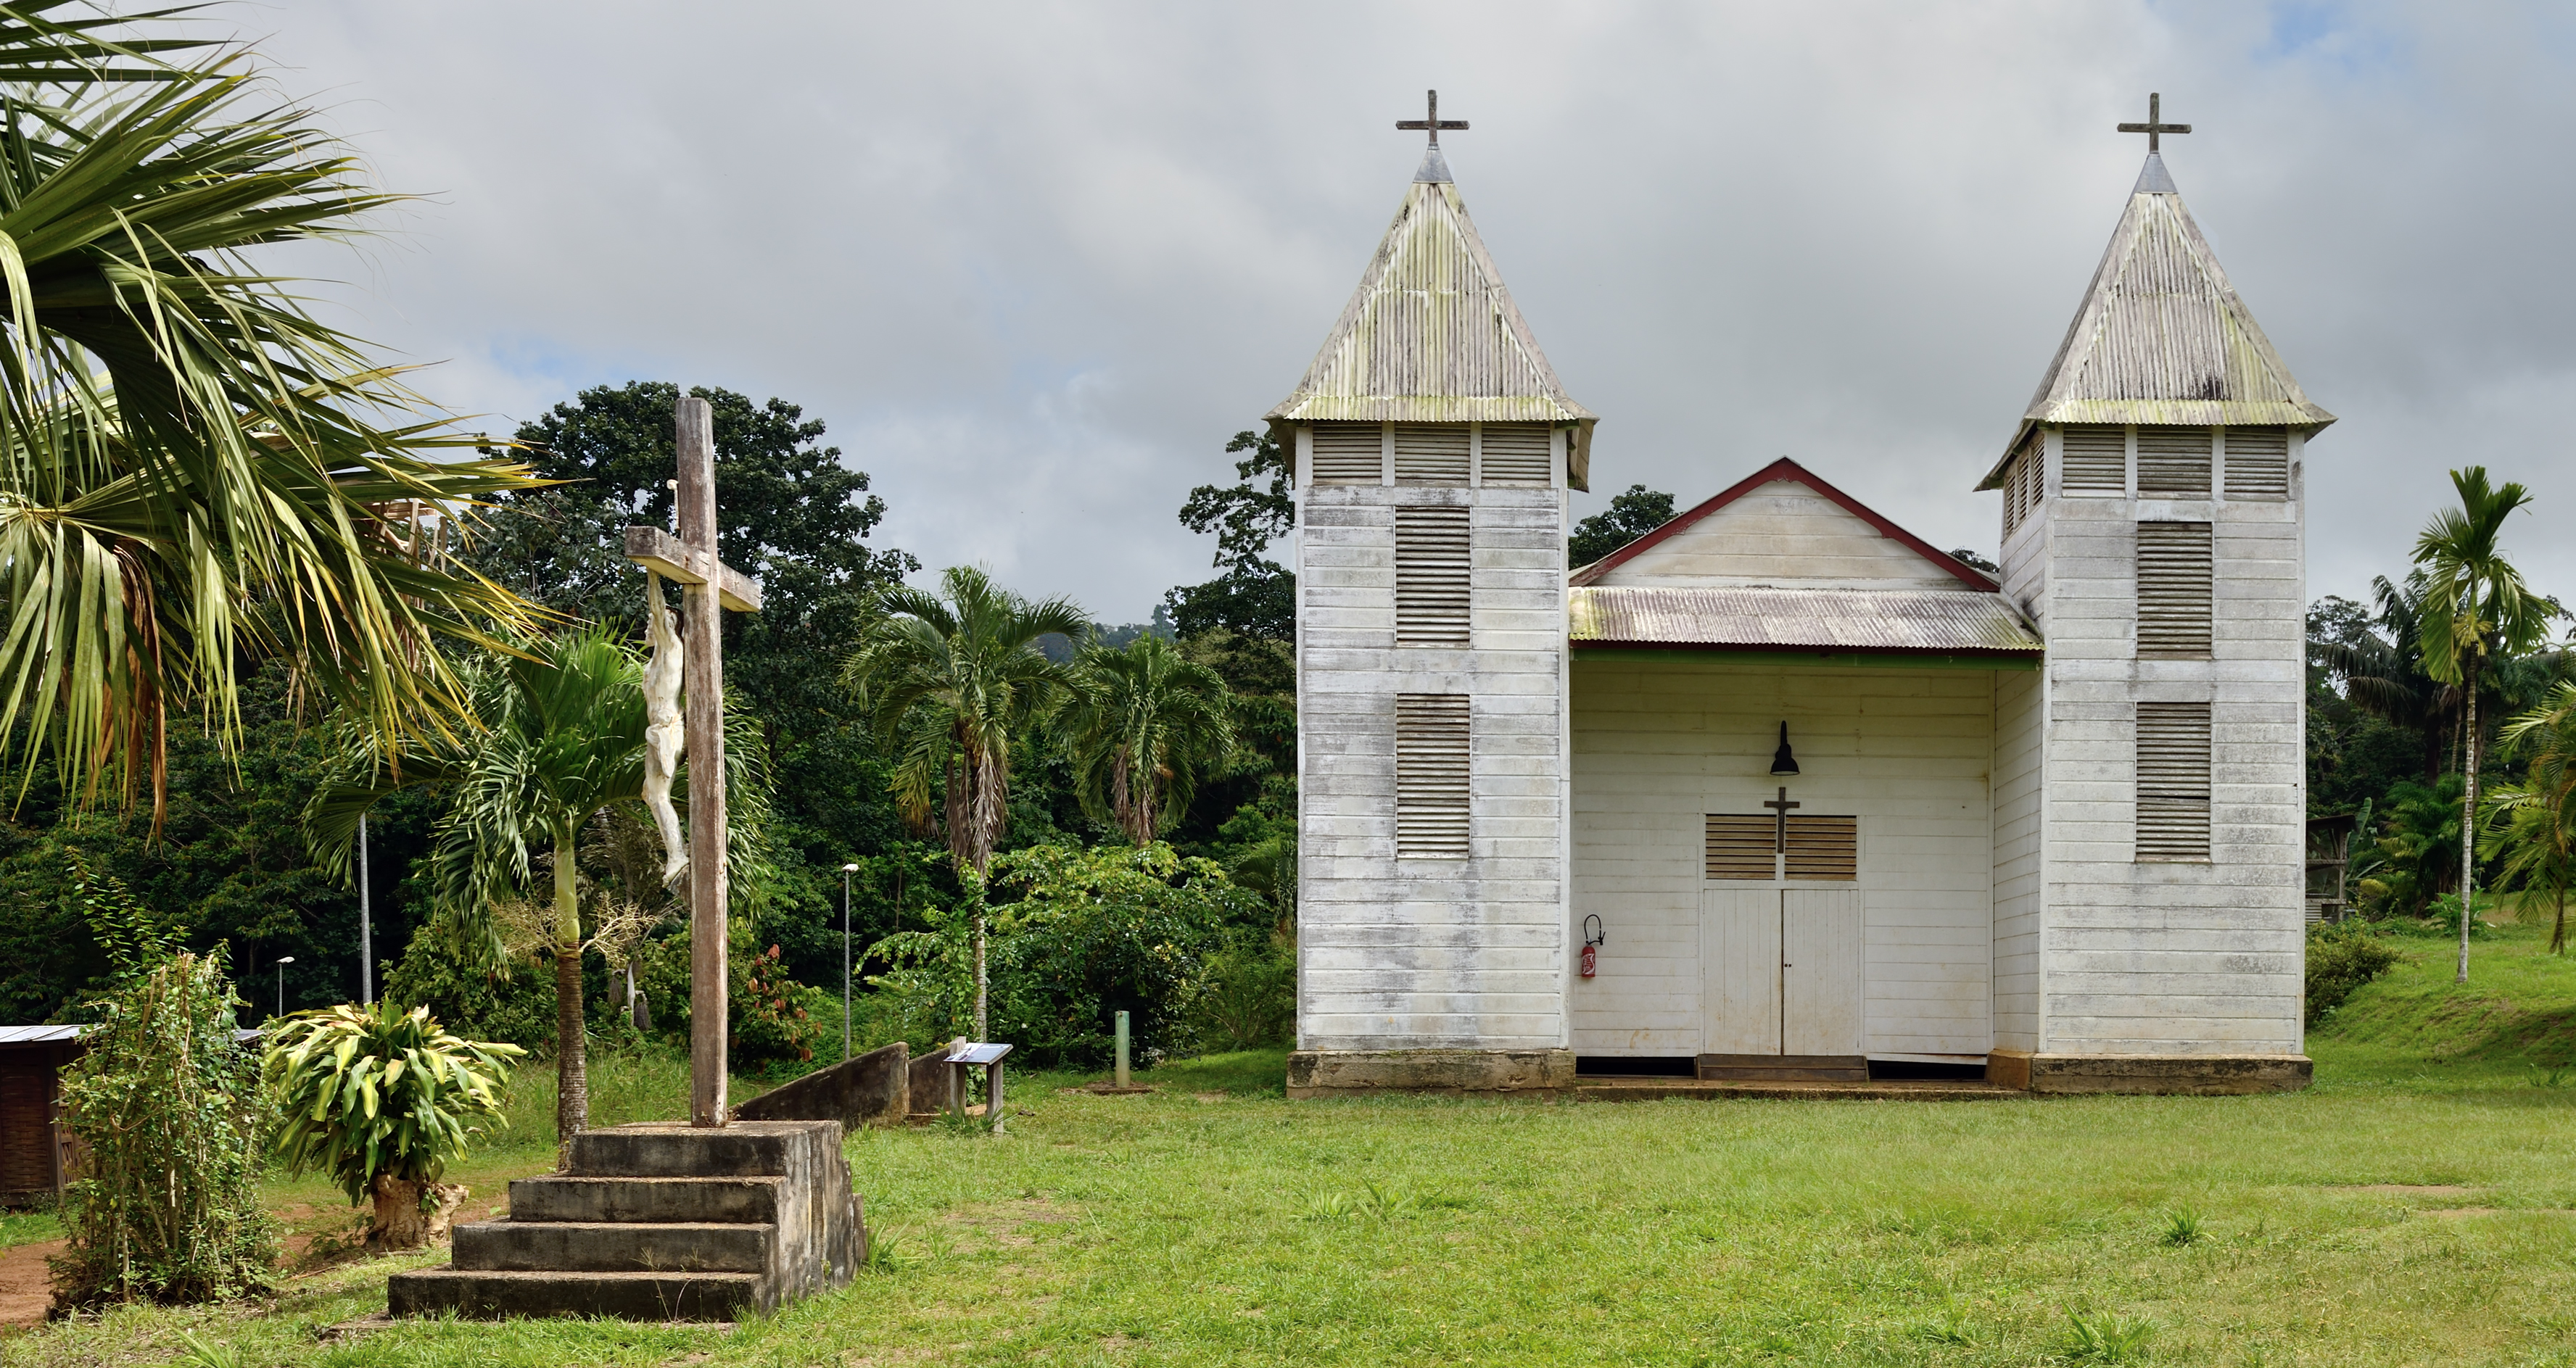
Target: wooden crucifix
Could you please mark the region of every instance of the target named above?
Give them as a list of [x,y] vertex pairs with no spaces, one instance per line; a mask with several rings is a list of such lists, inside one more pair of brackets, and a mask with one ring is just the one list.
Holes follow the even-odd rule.
[[1437,148],[1439,131],[1465,131],[1469,129],[1468,121],[1452,120],[1441,120],[1437,113],[1437,89],[1427,91],[1427,117],[1423,120],[1399,120],[1395,126],[1401,131],[1428,131],[1430,147]]
[[680,397],[675,408],[678,537],[656,527],[627,527],[625,555],[654,573],[684,586],[680,630],[685,696],[685,748],[690,774],[687,878],[692,942],[691,993],[692,1125],[720,1128],[727,1121],[727,832],[720,610],[756,611],[762,606],[759,584],[720,561],[711,412],[704,398]]
[[2192,132],[2191,124],[2184,123],[2164,123],[2160,116],[2160,93],[2151,92],[2148,120],[2143,123],[2125,122],[2118,125],[2116,130],[2125,133],[2145,133],[2150,138],[2150,154],[2160,154],[2160,136],[2165,133],[2188,134]]
[[1775,853],[1785,852],[1785,821],[1789,811],[1803,806],[1800,802],[1787,799],[1785,786],[1780,786],[1777,800],[1765,800],[1761,805],[1775,810]]

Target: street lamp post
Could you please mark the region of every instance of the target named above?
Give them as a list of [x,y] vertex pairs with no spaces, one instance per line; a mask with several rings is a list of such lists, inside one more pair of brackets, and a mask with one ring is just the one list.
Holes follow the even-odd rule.
[[363,813],[359,819],[357,831],[358,877],[361,920],[360,932],[361,1006],[369,1004],[373,1001],[371,938],[371,900],[367,822]]
[[851,877],[859,867],[854,863],[846,863],[841,867],[844,874],[844,1043],[844,1063],[852,1057],[851,1017],[852,966],[851,961]]
[[283,956],[276,960],[277,990],[277,1015],[280,1019],[285,1015],[283,1003],[283,971],[285,966],[295,962],[294,956]]

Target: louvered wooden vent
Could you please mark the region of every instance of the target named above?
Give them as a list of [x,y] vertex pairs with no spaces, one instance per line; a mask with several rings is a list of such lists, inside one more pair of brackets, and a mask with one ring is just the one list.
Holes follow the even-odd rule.
[[1399,859],[1463,859],[1469,856],[1470,772],[1470,697],[1456,694],[1398,694],[1397,699],[1397,855]]
[[2033,440],[2025,445],[2007,467],[2004,487],[2005,501],[2005,533],[2008,537],[2038,510],[2044,491],[2044,447],[2035,434]]
[[2137,712],[2136,767],[2137,802],[2136,857],[2137,861],[2206,860],[2210,858],[2210,786],[2211,712],[2209,703],[2141,703]]
[[1400,507],[1395,510],[1396,612],[1396,645],[1464,648],[1470,644],[1470,510],[1460,507]]
[[1384,426],[1376,423],[1325,422],[1314,425],[1312,440],[1312,483],[1376,485],[1384,483]]
[[2061,488],[2070,497],[2123,497],[2127,491],[2126,431],[2116,426],[2085,425],[2064,429]]
[[2137,432],[2138,462],[2138,492],[2142,497],[2207,498],[2211,494],[2212,430],[2198,427],[2140,427]]
[[2137,654],[2142,658],[2207,658],[2211,654],[2213,565],[2211,524],[2197,522],[2143,522],[2137,525]]
[[1852,816],[1790,814],[1786,826],[1786,877],[1793,880],[1856,880],[1857,818]]
[[2250,500],[2286,500],[2289,490],[2287,429],[2276,428],[2236,428],[2226,431],[2225,454],[2225,482],[2227,498]]
[[1710,814],[1705,817],[1705,877],[1710,880],[1772,880],[1777,873],[1775,819],[1772,815]]
[[1469,482],[1469,429],[1463,425],[1399,424],[1394,427],[1394,466],[1397,485],[1465,487]]
[[1550,427],[1542,423],[1485,423],[1481,427],[1482,456],[1481,471],[1483,483],[1493,485],[1545,487],[1553,484]]

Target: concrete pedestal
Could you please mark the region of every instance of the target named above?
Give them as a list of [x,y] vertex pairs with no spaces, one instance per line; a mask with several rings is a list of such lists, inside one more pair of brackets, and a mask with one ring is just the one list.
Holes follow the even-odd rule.
[[571,1315],[647,1320],[728,1320],[847,1283],[866,1256],[867,1237],[843,1154],[839,1122],[742,1122],[720,1129],[650,1123],[591,1131],[575,1138],[566,1172],[511,1183],[509,1219],[457,1227],[451,1265],[391,1277],[389,1309],[395,1317],[453,1312],[464,1318]]

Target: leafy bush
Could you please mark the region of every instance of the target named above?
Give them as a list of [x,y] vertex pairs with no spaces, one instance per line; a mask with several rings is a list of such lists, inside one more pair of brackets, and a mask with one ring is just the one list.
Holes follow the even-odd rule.
[[[827,998],[819,989],[798,982],[786,971],[778,945],[761,952],[751,939],[756,929],[742,920],[729,923],[728,1043],[730,1068],[748,1074],[774,1073],[811,1060],[826,1027],[822,1019]],[[638,952],[639,980],[647,998],[655,1038],[685,1047],[690,1031],[691,934],[685,926],[678,933],[644,944]],[[622,994],[614,1005],[622,1008]]]
[[[495,1041],[550,1054],[556,1039],[556,987],[550,957],[533,966],[523,961],[506,964],[507,976],[470,965],[449,946],[447,938],[424,929],[413,936],[405,953],[383,982],[384,1000],[424,1008],[435,1018],[476,1039]],[[598,1006],[597,995],[586,993],[586,1004]]]
[[375,1211],[369,1239],[391,1249],[417,1248],[435,1235],[420,1219],[424,1192],[480,1130],[469,1119],[502,1117],[498,1089],[509,1081],[510,1061],[526,1054],[519,1046],[468,1042],[444,1030],[426,1008],[405,1009],[381,1002],[363,1007],[346,1004],[296,1015],[274,1030],[262,1074],[281,1116],[277,1145],[293,1174],[320,1168],[340,1184],[353,1204],[372,1196]]
[[2345,1002],[2361,986],[2384,973],[2402,959],[2402,954],[2361,923],[2349,922],[2317,925],[2309,934],[2306,957],[2306,1021],[2313,1026]]
[[1238,934],[1207,960],[1198,1005],[1199,1036],[1203,1042],[1235,1051],[1278,1045],[1291,1037],[1295,1018],[1296,950],[1293,938],[1275,931]]
[[50,1261],[57,1300],[68,1307],[118,1301],[198,1302],[261,1292],[274,1286],[278,1230],[259,1204],[257,1061],[234,1041],[241,1004],[222,972],[220,957],[177,954],[134,976],[96,1004],[99,1020],[84,1037],[85,1053],[65,1071],[61,1086],[62,1122],[85,1148],[81,1179],[69,1185],[61,1211],[69,1248]]

